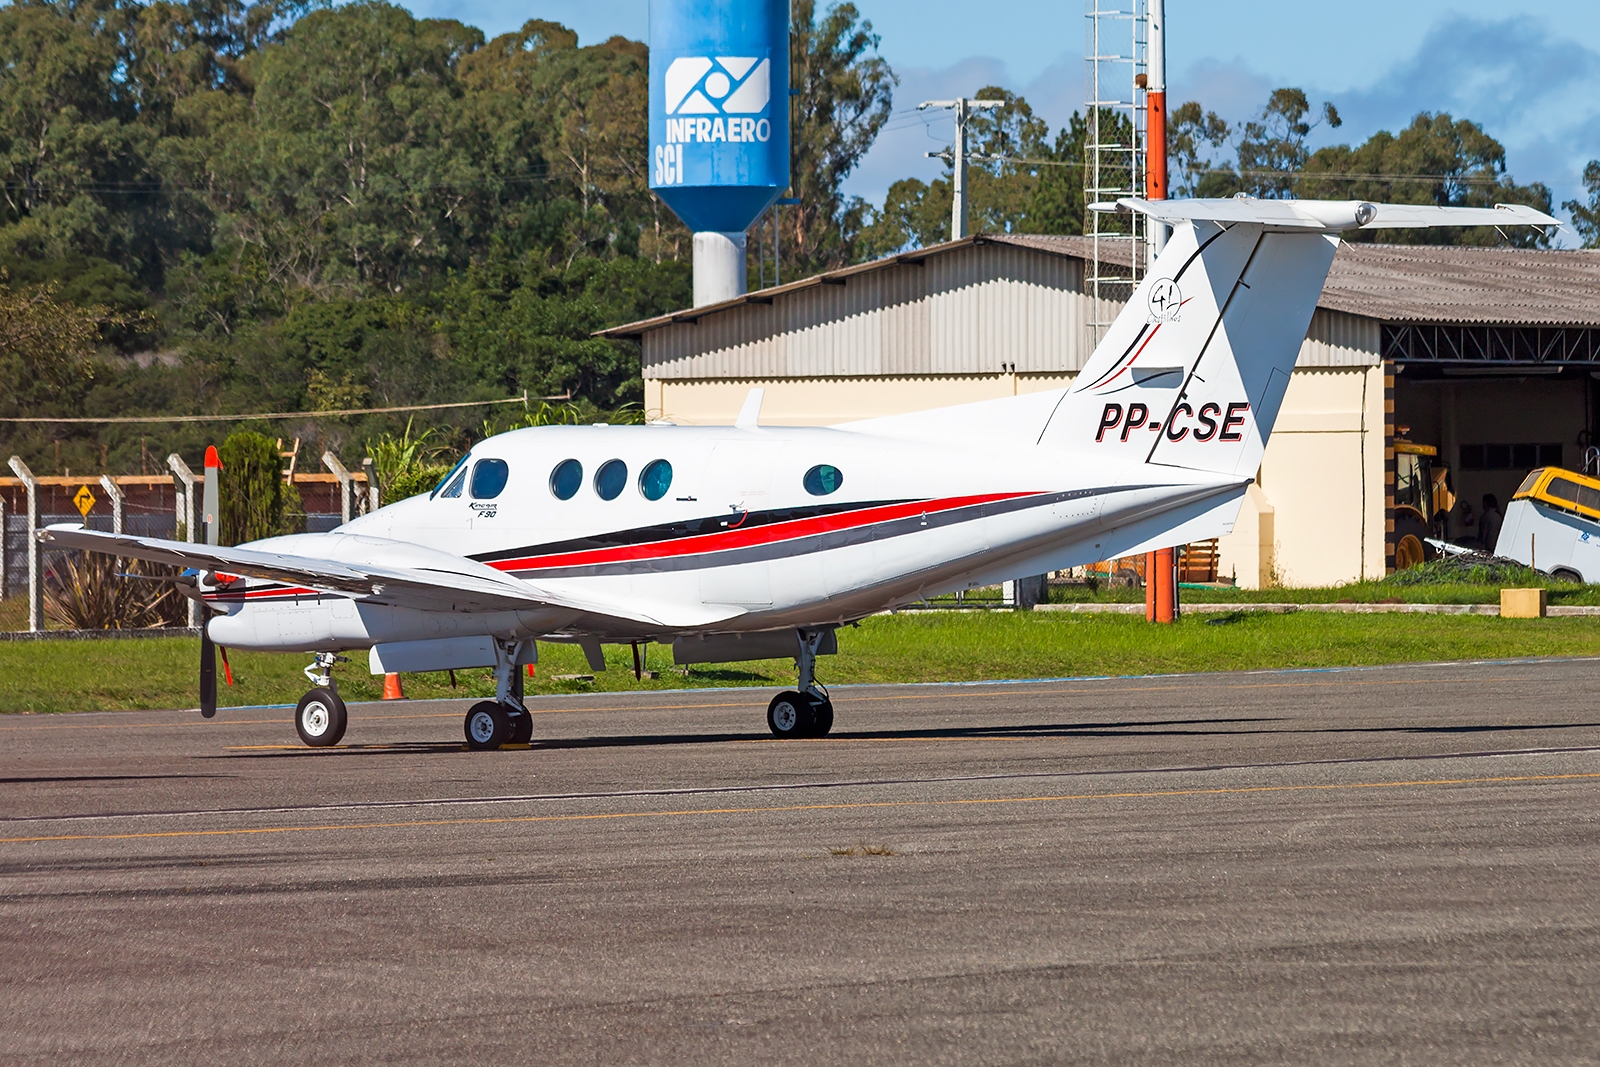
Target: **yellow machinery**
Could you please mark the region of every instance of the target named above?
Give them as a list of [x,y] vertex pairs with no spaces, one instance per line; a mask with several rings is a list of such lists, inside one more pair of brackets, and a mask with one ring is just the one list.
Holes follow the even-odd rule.
[[1434,558],[1438,553],[1426,539],[1444,537],[1443,519],[1454,506],[1456,498],[1450,486],[1448,467],[1436,462],[1438,453],[1436,446],[1418,444],[1397,436],[1393,446],[1395,454],[1394,516],[1393,531],[1390,535],[1395,569],[1402,570]]

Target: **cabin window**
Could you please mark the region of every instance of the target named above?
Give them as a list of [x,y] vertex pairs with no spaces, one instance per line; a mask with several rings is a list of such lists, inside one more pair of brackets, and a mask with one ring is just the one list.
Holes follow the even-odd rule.
[[655,501],[665,496],[671,486],[673,474],[671,464],[662,458],[649,463],[642,471],[639,478],[639,488],[642,495],[648,500]]
[[570,500],[577,492],[581,485],[583,477],[583,467],[577,459],[566,459],[555,467],[550,477],[550,490],[557,499]]
[[471,477],[470,490],[473,498],[481,500],[493,499],[499,495],[506,486],[509,470],[507,462],[501,459],[482,459],[474,465]]
[[814,496],[823,496],[835,492],[842,484],[842,473],[835,467],[826,464],[814,466],[803,477],[803,486],[808,493]]
[[628,472],[626,464],[617,458],[606,462],[597,471],[594,478],[594,487],[597,494],[604,500],[614,500],[620,495],[627,482]]
[[[459,479],[452,485],[452,480],[462,469],[466,465],[467,457],[463,456],[440,480],[434,488],[430,498],[442,495],[460,497],[461,484]],[[453,493],[445,489],[447,485],[454,489]]]

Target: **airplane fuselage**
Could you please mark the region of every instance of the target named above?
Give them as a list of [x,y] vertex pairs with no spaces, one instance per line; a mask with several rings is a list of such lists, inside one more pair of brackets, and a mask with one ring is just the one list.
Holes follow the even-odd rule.
[[[959,444],[902,440],[841,429],[644,426],[546,427],[507,433],[478,444],[434,492],[397,502],[327,533],[275,538],[244,547],[367,563],[405,552],[411,565],[426,566],[426,549],[472,560],[546,588],[583,590],[637,606],[648,617],[653,604],[699,604],[716,631],[739,632],[840,623],[933,595],[1104,558],[1141,517],[1192,501],[1203,510],[1243,484],[1173,469],[1169,478],[1151,479],[1149,467],[1132,468],[1126,478],[1072,449],[1040,448],[1042,423],[997,427],[986,443],[952,427]],[[247,579],[207,596],[227,614],[211,622],[211,634],[220,644],[259,649],[345,649],[474,633],[560,638],[575,617],[559,608],[452,615]],[[605,641],[666,639],[689,628],[638,621],[615,624]]]

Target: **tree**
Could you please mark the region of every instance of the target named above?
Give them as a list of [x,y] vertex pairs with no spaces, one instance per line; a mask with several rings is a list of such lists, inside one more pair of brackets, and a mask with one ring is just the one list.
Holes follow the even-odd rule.
[[1583,238],[1583,248],[1600,248],[1600,160],[1590,160],[1583,171],[1583,181],[1590,200],[1585,204],[1577,200],[1570,200],[1563,203],[1562,207],[1571,214],[1574,227]]
[[1023,232],[1047,234],[1075,235],[1084,233],[1084,163],[1089,121],[1075,111],[1066,126],[1057,131],[1054,143],[1047,148],[1041,145],[1039,151],[1042,157],[1021,228]]
[[0,413],[14,417],[65,413],[79,402],[95,378],[102,331],[128,326],[131,319],[101,306],[85,307],[58,299],[59,283],[13,287],[9,278],[0,272],[0,379],[8,384],[0,393]]
[[1335,129],[1343,123],[1334,106],[1326,101],[1321,108],[1322,118],[1316,122],[1306,122],[1311,107],[1303,91],[1296,88],[1281,88],[1273,91],[1258,118],[1243,125],[1238,148],[1240,182],[1244,190],[1254,196],[1280,198],[1290,196],[1294,185],[1293,173],[1302,170],[1310,154],[1304,143],[1313,129],[1324,122]]
[[899,82],[886,61],[875,53],[880,40],[852,3],[837,3],[818,19],[814,0],[794,0],[791,9],[790,63],[792,88],[799,90],[792,107],[791,142],[792,192],[801,202],[780,215],[785,231],[781,249],[790,271],[813,271],[843,265],[853,259],[851,245],[865,218],[865,203],[846,201],[839,188],[865,154],[890,115],[893,89]]
[[1238,178],[1231,164],[1213,162],[1205,148],[1218,149],[1226,143],[1230,134],[1230,125],[1213,112],[1205,111],[1198,102],[1190,101],[1182,104],[1171,112],[1167,138],[1168,146],[1169,181],[1172,191],[1183,197],[1210,197],[1229,196],[1238,190]]
[[222,467],[219,477],[220,540],[223,545],[236,545],[285,533],[286,496],[278,449],[272,440],[251,431],[237,431],[228,436],[217,451]]
[[[1048,124],[1034,114],[1024,97],[994,85],[978,89],[972,98],[1004,101],[1001,107],[976,111],[969,125],[968,220],[970,232],[1076,234],[1083,232],[1083,163],[1088,121],[1076,112],[1051,144]],[[882,209],[874,212],[870,223],[861,233],[858,258],[889,254],[907,246],[921,247],[949,239],[953,197],[951,159],[946,158],[945,175],[927,184],[918,179],[904,179],[891,186]]]

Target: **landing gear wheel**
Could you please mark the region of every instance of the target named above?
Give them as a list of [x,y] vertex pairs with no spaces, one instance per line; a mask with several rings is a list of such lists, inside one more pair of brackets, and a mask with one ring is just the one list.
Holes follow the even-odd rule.
[[527,710],[520,710],[512,718],[509,740],[509,744],[530,744],[533,730],[531,715]]
[[778,694],[769,705],[767,719],[770,731],[777,737],[788,739],[810,736],[815,720],[815,713],[811,700],[799,693],[790,691]]
[[834,710],[830,699],[812,696],[813,724],[808,736],[817,737],[826,736],[831,730],[834,718]]
[[296,729],[302,741],[310,747],[327,747],[335,745],[343,738],[347,725],[347,713],[345,704],[332,688],[318,687],[306,693],[298,703],[296,714]]
[[497,701],[482,701],[471,708],[465,717],[464,730],[468,748],[477,752],[497,749],[507,742],[511,733],[512,723],[509,709]]

